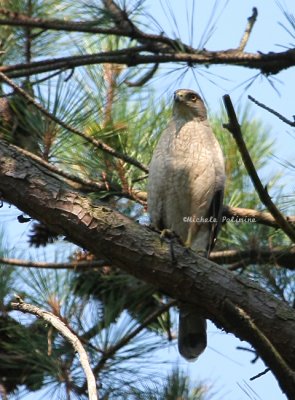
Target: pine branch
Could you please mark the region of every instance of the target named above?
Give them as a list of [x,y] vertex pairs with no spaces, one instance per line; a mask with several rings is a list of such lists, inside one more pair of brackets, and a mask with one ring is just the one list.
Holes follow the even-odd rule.
[[255,168],[245,143],[242,134],[240,126],[233,106],[229,95],[223,96],[224,102],[228,116],[229,122],[223,125],[233,136],[242,157],[245,166],[259,197],[262,202],[267,208],[274,218],[279,226],[292,241],[295,242],[295,231],[294,227],[290,224],[286,217],[281,213],[273,202],[267,191],[263,186]]
[[95,181],[91,179],[84,177],[83,178],[68,172],[63,169],[61,169],[25,149],[17,147],[17,151],[23,154],[39,164],[45,167],[50,171],[61,177],[66,179],[66,182],[76,189],[82,192],[99,192],[103,191],[110,192],[110,196],[115,196],[125,198],[136,201],[140,204],[145,204],[145,198],[146,197],[142,198],[142,192],[137,190],[132,190],[131,188],[127,188],[127,190],[123,190],[121,186],[112,183],[107,181]]
[[5,9],[0,9],[0,13],[6,17],[4,18],[0,18],[0,25],[21,26],[39,28],[43,30],[51,30],[89,33],[107,35],[112,35],[121,37],[124,36],[145,44],[153,45],[153,48],[158,50],[164,48],[173,49],[177,49],[181,48],[189,52],[194,51],[194,49],[178,40],[172,39],[161,34],[149,34],[142,31],[131,21],[125,11],[120,9],[113,1],[106,0],[104,1],[106,11],[108,11],[116,26],[115,28],[105,28],[97,27],[97,21],[69,21],[54,19],[32,18],[20,13],[15,13]]
[[87,354],[84,348],[76,335],[74,335],[68,327],[58,317],[51,313],[47,311],[43,310],[36,306],[29,304],[25,303],[18,297],[18,303],[11,303],[12,309],[37,316],[37,317],[46,321],[52,325],[63,337],[69,341],[75,350],[79,355],[79,359],[82,367],[86,376],[88,396],[89,400],[98,400],[98,397],[96,387],[96,381],[93,373],[90,366]]
[[197,65],[223,65],[240,66],[252,69],[259,69],[263,74],[268,75],[276,74],[295,65],[295,49],[291,49],[281,52],[270,52],[266,54],[260,53],[252,53],[242,52],[238,50],[211,51],[205,50],[195,50],[195,52],[187,53],[179,51],[147,54],[145,52],[153,52],[149,46],[138,46],[107,52],[103,52],[86,55],[73,56],[50,59],[35,62],[1,66],[0,71],[6,74],[11,78],[18,78],[58,70],[66,70],[81,66],[102,64],[107,62],[131,66],[150,64],[176,63],[185,63],[192,66]]
[[[196,49],[179,40],[173,39],[163,35],[151,34],[144,32],[137,27],[129,17],[126,11],[122,9],[112,0],[104,0],[105,11],[109,13],[110,18],[114,21],[115,28],[105,28],[97,27],[97,21],[68,21],[53,19],[32,18],[19,13],[14,13],[2,8],[0,12],[4,17],[0,18],[0,25],[21,26],[46,30],[56,30],[91,33],[95,34],[124,36],[137,41],[141,46],[90,55],[64,57],[57,59],[50,59],[31,63],[0,67],[0,71],[13,78],[20,77],[62,69],[72,69],[78,66],[108,62],[132,66],[152,63],[157,64],[171,62],[183,62],[189,65],[215,65],[226,64],[258,69],[265,75],[275,74],[285,69],[295,65],[294,49],[278,53],[270,52],[266,54],[258,53],[248,53],[242,52],[248,40],[257,15],[257,10],[254,8],[245,31],[238,48],[218,51],[212,51]],[[153,54],[140,54],[140,52],[149,52]]]
[[25,91],[22,89],[4,74],[0,71],[0,79],[7,83],[11,87],[20,95],[24,98],[31,104],[34,106],[46,116],[67,130],[70,131],[84,139],[95,147],[111,155],[137,167],[145,172],[148,171],[147,167],[138,161],[127,155],[121,153],[106,144],[102,141],[98,140],[87,134],[65,123],[47,110],[39,103]]

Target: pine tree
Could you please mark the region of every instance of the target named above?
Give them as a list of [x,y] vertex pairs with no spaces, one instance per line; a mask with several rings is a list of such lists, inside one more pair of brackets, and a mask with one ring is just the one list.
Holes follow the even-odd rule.
[[[60,192],[65,186],[78,196],[82,195],[94,205],[116,210],[139,225],[149,225],[146,206],[146,180],[152,152],[171,112],[171,107],[164,99],[159,101],[155,87],[147,83],[155,76],[163,77],[156,55],[161,54],[194,54],[192,48],[178,40],[159,35],[158,39],[142,36],[145,27],[142,16],[144,1],[117,4],[111,1],[79,3],[57,0],[2,0],[0,16],[16,23],[2,22],[0,26],[2,66],[16,65],[7,73],[16,83],[13,88],[2,81],[0,105],[0,140],[30,161],[45,168],[49,174],[60,179]],[[11,305],[17,292],[19,303],[30,303],[58,317],[80,341],[88,355],[90,365],[95,377],[100,399],[112,399],[203,400],[211,397],[211,389],[204,384],[191,381],[181,369],[174,367],[166,377],[156,362],[152,365],[151,360],[158,350],[173,345],[177,336],[177,301],[171,298],[168,292],[130,274],[102,253],[100,257],[77,243],[57,221],[36,220],[20,207],[19,221],[29,226],[27,230],[28,255],[32,248],[55,248],[56,260],[45,250],[48,259],[42,263],[34,258],[28,266],[25,262],[12,262],[19,254],[13,253],[5,241],[5,229],[2,235],[0,275],[0,394],[4,400],[33,392],[38,396],[45,390],[47,398],[88,398],[87,382],[83,374],[79,360],[70,342],[47,322],[29,315],[19,318]],[[294,253],[290,238],[276,223],[236,224],[225,222],[216,249],[210,258],[226,269],[258,283],[261,287],[291,307],[294,295]],[[267,209],[262,205],[245,168],[235,142],[222,128],[227,116],[221,112],[211,118],[213,127],[226,155],[227,184],[224,216],[236,217],[235,213],[254,210],[265,217]],[[262,172],[274,150],[262,122],[252,119],[250,109],[239,112],[243,136],[258,173]],[[270,192],[282,209],[280,177],[274,172],[265,192]],[[155,64],[144,68],[131,59],[147,53],[155,55]],[[106,54],[104,62],[84,61],[74,67],[75,56]],[[50,60],[66,57],[68,64],[50,69]],[[114,62],[113,58],[122,54],[126,56],[127,62]],[[42,58],[47,59],[47,68],[33,63]],[[264,357],[259,348],[254,348],[255,355]],[[94,33],[95,28],[105,30],[100,34]],[[3,201],[10,202],[3,192]],[[89,21],[79,25],[76,20]],[[51,21],[51,27],[46,26],[46,21]]]

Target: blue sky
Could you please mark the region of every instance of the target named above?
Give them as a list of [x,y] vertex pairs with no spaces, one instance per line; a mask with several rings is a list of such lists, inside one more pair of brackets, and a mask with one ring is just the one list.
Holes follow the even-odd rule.
[[[196,363],[187,363],[178,356],[175,345],[157,355],[160,359],[171,360],[170,366],[177,364],[189,372],[193,380],[203,380],[209,385],[213,384],[212,393],[216,393],[213,399],[244,400],[251,398],[244,392],[248,390],[252,399],[285,400],[275,380],[270,373],[252,382],[248,379],[266,369],[260,361],[254,364],[249,363],[253,357],[250,353],[236,350],[237,345],[248,347],[247,343],[242,343],[231,335],[216,329],[213,325],[209,323],[208,332],[208,348]],[[278,23],[280,21],[287,24],[275,0],[240,1],[234,0],[216,0],[199,1],[195,0],[194,28],[193,45],[197,46],[212,15],[212,9],[216,10],[213,20],[219,15],[215,32],[205,45],[208,50],[223,50],[237,47],[244,30],[247,19],[250,15],[254,6],[258,7],[258,18],[245,51],[254,52],[284,51],[280,45],[286,45],[293,41]],[[279,93],[276,92],[265,78],[258,78],[249,90],[245,91],[245,85],[238,88],[241,83],[254,76],[258,71],[234,67],[217,66],[207,70],[211,75],[206,74],[206,69],[201,67],[202,74],[196,69],[197,83],[194,75],[190,72],[175,83],[180,73],[159,76],[153,83],[159,100],[164,96],[168,102],[174,90],[180,87],[189,87],[202,92],[211,113],[220,111],[222,96],[226,93],[230,94],[235,105],[246,105],[248,93],[291,119],[295,113],[294,100],[295,87],[294,68],[282,72],[276,77]],[[189,28],[185,9],[192,10],[192,0],[161,0],[148,0],[149,11],[160,23],[164,31],[168,34],[179,33],[182,40],[190,44]],[[281,122],[275,117],[253,105],[253,115],[262,120],[271,128],[270,134],[275,140],[276,157],[294,162],[294,139],[288,133],[292,129]],[[25,244],[25,235],[19,231],[23,228],[27,233],[29,226],[12,225],[9,232],[10,242],[15,242],[20,250]],[[285,192],[294,192],[294,184],[291,180],[292,171],[287,171],[285,177],[289,182]],[[173,17],[168,18],[163,9],[168,10],[169,3],[177,20],[178,30],[173,26]],[[285,0],[281,2],[294,14],[294,0]],[[282,170],[282,167],[274,160],[270,165],[272,174],[274,169]],[[5,221],[11,221],[10,211],[6,208]],[[162,70],[169,72],[175,66],[165,65]],[[35,394],[24,399],[36,399]],[[218,75],[228,80],[219,79]],[[216,83],[211,83],[206,76]],[[251,393],[249,387],[256,391]]]

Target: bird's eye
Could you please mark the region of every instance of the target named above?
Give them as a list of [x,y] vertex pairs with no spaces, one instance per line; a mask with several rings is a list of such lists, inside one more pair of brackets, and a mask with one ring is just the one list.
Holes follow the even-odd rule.
[[191,96],[191,101],[196,102],[197,98],[197,96],[193,94]]

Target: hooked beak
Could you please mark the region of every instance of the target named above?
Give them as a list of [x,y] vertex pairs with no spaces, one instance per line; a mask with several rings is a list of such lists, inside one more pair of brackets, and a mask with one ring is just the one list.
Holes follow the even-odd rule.
[[177,102],[182,102],[183,100],[183,95],[180,91],[176,91],[175,93],[174,91],[174,101]]

